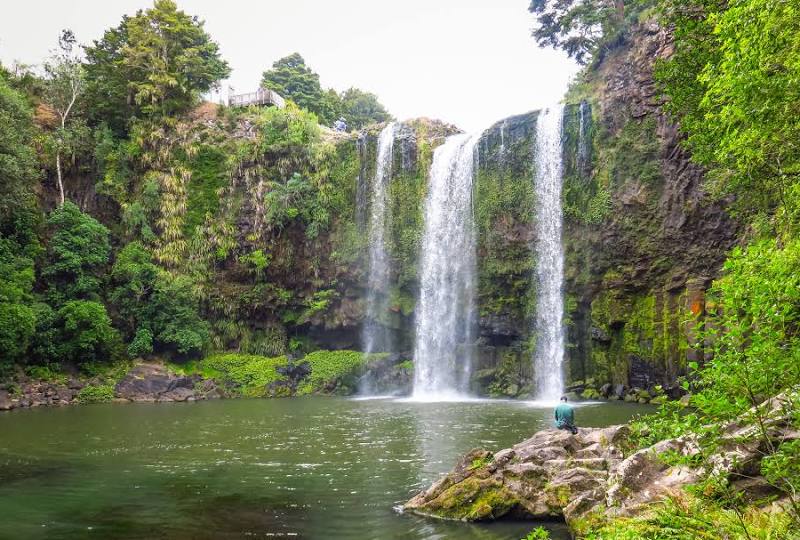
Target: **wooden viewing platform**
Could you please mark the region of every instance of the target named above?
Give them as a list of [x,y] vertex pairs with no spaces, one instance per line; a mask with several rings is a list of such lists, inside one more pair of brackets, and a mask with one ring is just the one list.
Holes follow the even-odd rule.
[[279,109],[285,107],[285,101],[279,94],[267,88],[261,87],[256,92],[234,95],[230,95],[228,101],[228,105],[232,107],[244,107],[252,105],[259,106],[277,106]]

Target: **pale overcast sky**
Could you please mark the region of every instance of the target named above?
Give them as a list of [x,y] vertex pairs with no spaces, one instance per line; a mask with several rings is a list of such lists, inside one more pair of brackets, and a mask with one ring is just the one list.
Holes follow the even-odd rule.
[[[559,102],[576,67],[563,53],[537,47],[530,33],[533,21],[527,10],[528,0],[405,0],[400,2],[371,0],[294,0],[249,2],[242,0],[178,0],[179,8],[206,21],[206,28],[233,69],[229,83],[238,93],[256,89],[263,71],[276,60],[295,51],[301,53],[312,68],[320,74],[322,86],[343,90],[352,85],[375,93],[398,119],[426,116],[449,121],[468,131],[481,130],[500,118]],[[0,22],[0,62],[7,66],[14,60],[37,65],[55,45],[60,28],[72,28],[81,44],[99,38],[106,28],[118,25],[122,15],[152,5],[148,0],[24,0],[5,4]]]

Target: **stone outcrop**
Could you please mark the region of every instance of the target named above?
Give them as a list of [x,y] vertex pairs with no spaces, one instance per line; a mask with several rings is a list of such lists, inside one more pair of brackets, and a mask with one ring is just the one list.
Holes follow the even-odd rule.
[[112,388],[108,382],[99,377],[79,378],[75,376],[66,377],[61,380],[48,381],[38,380],[20,372],[14,380],[0,387],[0,411],[47,406],[63,406],[97,401],[90,392],[99,388],[107,388],[107,392],[100,401],[109,400],[139,402],[183,402],[228,397],[226,391],[212,379],[203,379],[200,375],[182,376],[171,373],[163,363],[136,363]]
[[[570,525],[591,513],[593,519],[640,515],[670,497],[682,497],[685,487],[708,475],[719,475],[728,479],[746,494],[753,492],[755,498],[777,494],[760,475],[759,461],[768,453],[767,447],[777,448],[785,442],[800,439],[800,432],[792,428],[791,419],[798,396],[796,392],[775,397],[726,426],[711,452],[699,461],[688,460],[701,452],[702,442],[695,436],[689,435],[667,440],[626,455],[631,445],[629,428],[623,425],[604,428],[581,428],[576,436],[566,431],[545,430],[510,448],[494,453],[481,449],[472,450],[460,459],[453,471],[405,503],[404,510],[428,516],[473,521],[503,518],[563,519]],[[693,467],[687,463],[701,463]]]
[[4,390],[0,385],[0,411],[6,411],[18,408],[25,408],[45,406],[56,406],[72,404],[76,402],[80,390],[88,383],[74,378],[68,378],[63,382],[41,381],[22,375],[12,384],[7,384]]
[[203,379],[200,375],[180,376],[171,373],[163,364],[151,363],[143,363],[135,366],[115,385],[114,392],[118,399],[136,402],[192,401],[200,399],[212,399],[224,397],[224,393],[211,379]]
[[609,476],[624,460],[622,447],[631,431],[625,425],[593,429],[581,428],[576,436],[567,431],[551,430],[540,431],[530,438],[512,447],[493,454],[485,450],[476,449],[464,456],[452,472],[405,504],[403,509],[423,514],[455,519],[472,520],[496,519],[505,516],[519,518],[537,519],[570,518],[581,514],[602,499]]
[[[668,30],[648,21],[634,26],[626,40],[585,73],[586,98],[591,106],[591,114],[582,124],[592,121],[593,158],[589,176],[565,159],[565,185],[568,208],[574,193],[605,192],[605,217],[566,215],[565,230],[566,258],[565,264],[566,292],[572,298],[568,305],[569,375],[574,379],[596,378],[600,383],[620,384],[650,391],[657,385],[670,389],[690,361],[702,362],[705,352],[694,331],[705,317],[705,294],[730,249],[737,243],[741,227],[726,213],[726,201],[713,198],[705,191],[704,169],[692,162],[676,124],[662,108],[664,99],[653,77],[654,63],[671,55],[673,41]],[[567,141],[575,148],[582,137],[569,131]]]

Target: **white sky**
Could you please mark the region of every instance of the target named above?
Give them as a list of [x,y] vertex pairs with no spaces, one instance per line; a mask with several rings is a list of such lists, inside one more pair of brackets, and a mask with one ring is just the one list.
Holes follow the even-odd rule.
[[[256,89],[263,71],[279,58],[297,51],[320,76],[322,85],[340,90],[353,86],[376,93],[390,112],[400,119],[425,116],[449,121],[468,131],[477,131],[504,117],[559,102],[576,67],[563,53],[537,47],[530,33],[534,20],[527,10],[528,0],[276,0],[258,1],[230,0],[178,0],[179,8],[206,21],[206,27],[234,71],[229,82],[238,93]],[[152,5],[148,0],[24,0],[5,3],[0,21],[0,62],[7,66],[14,60],[38,65],[55,45],[60,28],[72,28],[81,44],[99,38],[106,28],[118,25],[122,15]]]

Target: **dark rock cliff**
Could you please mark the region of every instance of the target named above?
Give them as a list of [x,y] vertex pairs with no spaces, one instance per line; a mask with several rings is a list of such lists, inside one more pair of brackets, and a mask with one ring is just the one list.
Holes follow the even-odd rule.
[[[684,373],[687,361],[703,359],[702,345],[696,343],[695,330],[705,313],[705,291],[718,273],[727,252],[736,243],[740,227],[725,212],[725,202],[712,199],[703,189],[704,170],[691,162],[676,126],[661,109],[662,98],[653,79],[654,62],[671,54],[670,34],[655,24],[644,24],[635,29],[628,43],[607,56],[597,68],[588,72],[583,82],[584,96],[592,105],[594,154],[591,166],[592,176],[584,185],[595,194],[589,204],[572,208],[567,199],[567,283],[569,315],[570,373],[573,380],[589,378],[640,387],[674,384],[676,377]],[[581,174],[569,169],[565,181],[568,185]],[[603,206],[601,216],[593,213]]]

